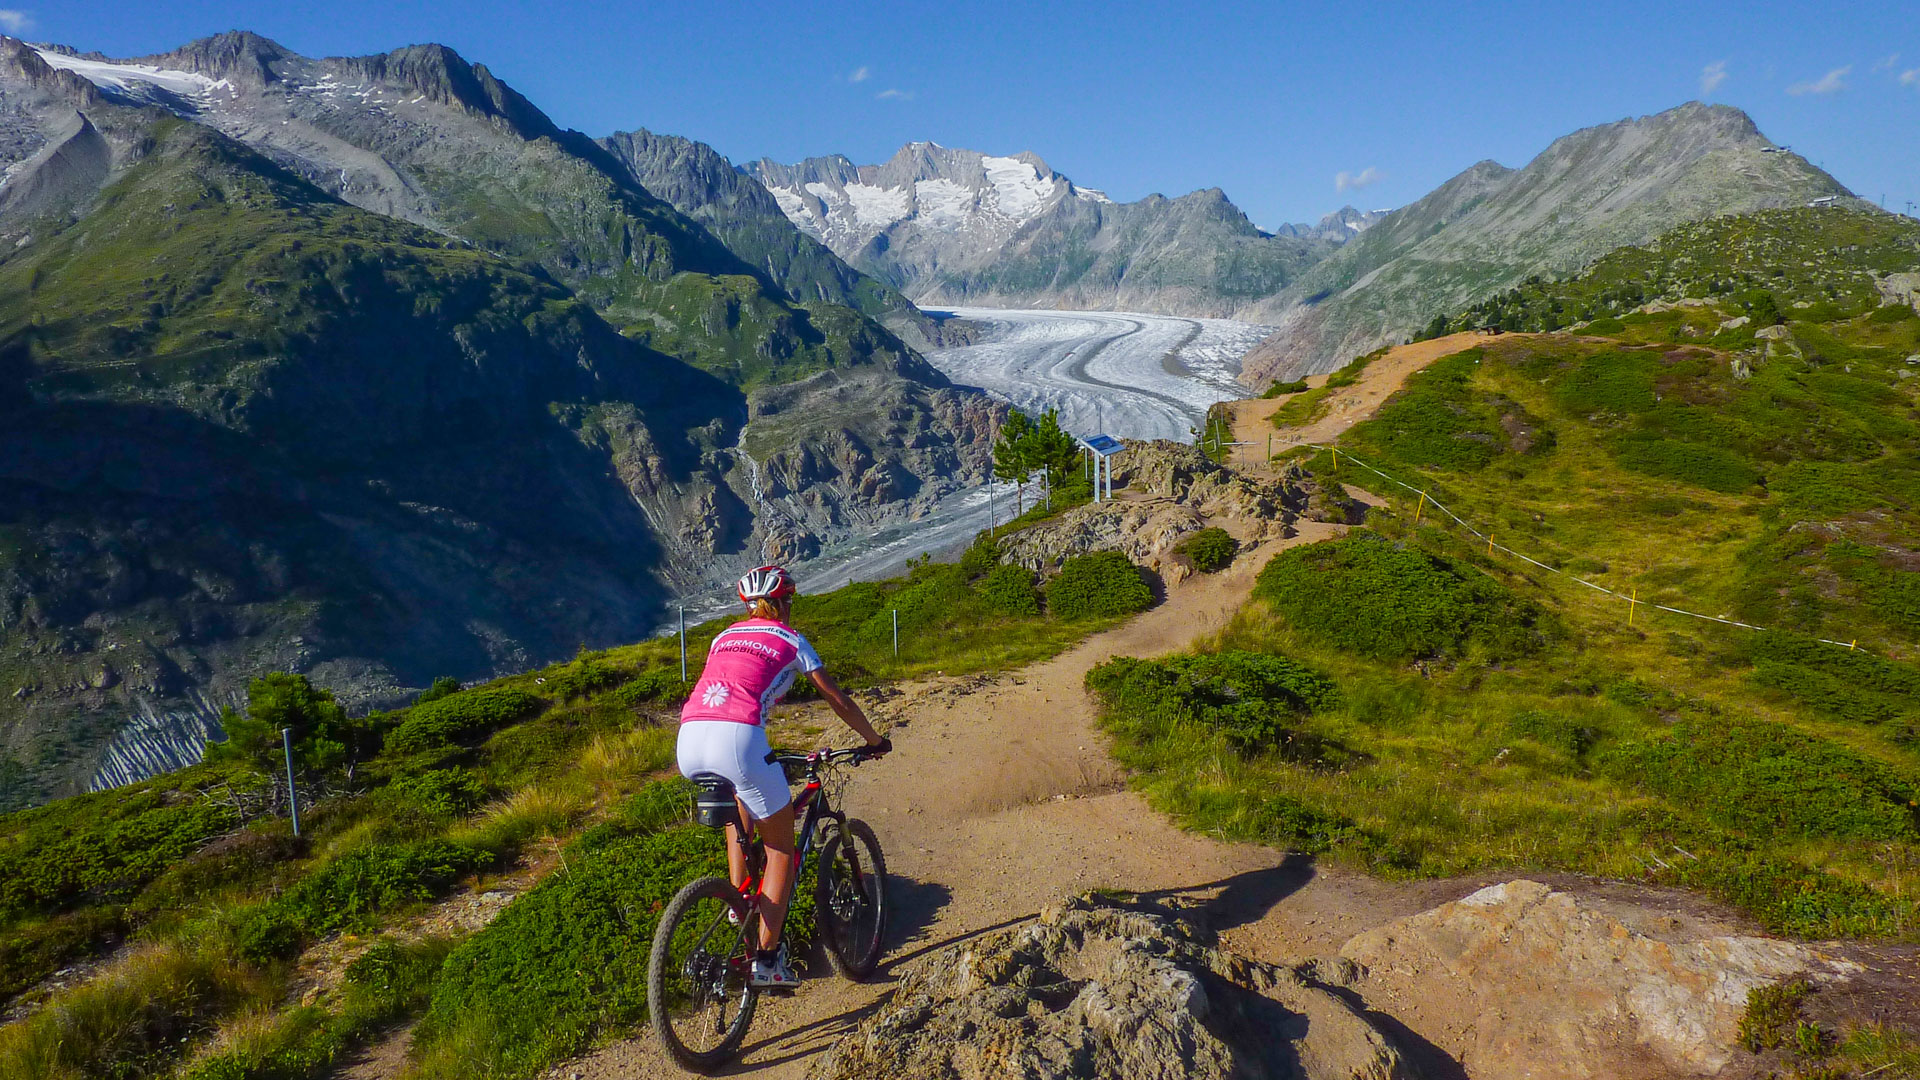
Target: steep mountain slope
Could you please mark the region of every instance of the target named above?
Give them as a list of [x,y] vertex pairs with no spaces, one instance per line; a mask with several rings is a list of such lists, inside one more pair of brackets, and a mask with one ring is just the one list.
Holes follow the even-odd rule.
[[1613,248],[1646,242],[1675,225],[1720,215],[1805,203],[1817,197],[1850,195],[1838,182],[1794,153],[1776,152],[1743,111],[1691,102],[1660,114],[1583,129],[1557,140],[1523,169],[1511,170],[1490,161],[1478,163],[1415,203],[1396,211],[1290,284],[1284,292],[1243,312],[1244,317],[1278,324],[1282,329],[1245,361],[1248,381],[1325,370],[1386,342],[1403,339],[1438,315],[1449,313],[1535,275],[1570,273]]
[[[983,474],[991,403],[951,386],[872,319],[834,303],[792,304],[691,219],[547,137],[521,141],[531,107],[468,68],[460,116],[527,168],[483,172],[481,142],[459,148],[445,126],[419,129],[426,149],[385,173],[373,156],[332,182],[397,211],[426,210],[439,232],[348,204],[307,180],[317,158],[261,153],[190,117],[227,111],[282,60],[262,61],[258,40],[234,35],[227,44],[136,65],[0,43],[0,487],[0,743],[34,795],[135,776],[191,758],[216,711],[254,674],[306,670],[356,706],[387,701],[441,673],[472,679],[650,630],[670,593],[780,552],[809,551],[875,524],[903,518]],[[322,99],[287,139],[363,123],[390,133],[393,112],[431,99],[333,105],[313,86],[279,96]],[[432,177],[428,156],[470,163],[467,202],[449,202],[450,183],[356,187],[354,177]],[[782,411],[781,445],[739,444],[758,417]],[[757,454],[790,481],[775,499],[762,491]]]
[[779,283],[789,296],[801,302],[818,301],[846,306],[874,318],[917,347],[928,347],[938,335],[938,327],[894,289],[854,270],[816,239],[802,232],[788,220],[767,188],[740,173],[727,159],[702,142],[639,130],[603,137],[597,143],[630,172],[635,182],[707,228],[741,259]]
[[999,157],[922,142],[908,145],[882,166],[857,166],[844,157],[813,158],[790,166],[762,160],[744,168],[769,188],[790,220],[860,269],[891,284],[920,303],[1117,309],[1223,316],[1278,291],[1345,239],[1338,230],[1279,236],[1262,233],[1216,188],[1169,200],[1157,194],[1133,203],[1116,203],[1097,190],[1079,188],[1031,153]]

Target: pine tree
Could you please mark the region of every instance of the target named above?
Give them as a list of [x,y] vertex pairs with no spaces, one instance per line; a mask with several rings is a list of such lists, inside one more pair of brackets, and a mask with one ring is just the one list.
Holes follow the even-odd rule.
[[1034,425],[1029,417],[1017,409],[1011,409],[994,446],[993,476],[998,479],[1017,484],[1016,515],[1023,512],[1023,500],[1024,484],[1030,479],[1035,463],[1030,457]]

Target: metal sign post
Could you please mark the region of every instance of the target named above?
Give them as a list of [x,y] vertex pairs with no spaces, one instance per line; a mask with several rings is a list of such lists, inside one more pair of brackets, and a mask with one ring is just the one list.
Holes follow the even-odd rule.
[[893,655],[896,660],[899,655],[899,644],[898,615],[897,608],[892,610],[891,616],[892,626],[892,635]]
[[290,728],[282,728],[283,743],[289,787],[289,804],[293,835],[297,838],[300,834],[293,756],[291,747]]
[[678,607],[678,627],[680,670],[680,680],[683,684],[688,681],[686,636],[684,612],[684,604]]

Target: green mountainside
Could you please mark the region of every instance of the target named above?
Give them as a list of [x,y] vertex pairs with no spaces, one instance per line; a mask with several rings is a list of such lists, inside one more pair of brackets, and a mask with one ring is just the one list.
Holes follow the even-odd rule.
[[[862,529],[910,517],[981,474],[995,405],[952,386],[875,318],[816,294],[798,303],[786,289],[832,263],[750,265],[698,222],[648,192],[601,145],[553,124],[484,68],[431,45],[365,58],[310,60],[250,34],[227,34],[130,66],[100,86],[53,64],[73,54],[0,38],[0,155],[11,172],[0,199],[0,479],[0,801],[8,805],[152,774],[194,759],[220,708],[264,670],[307,671],[357,709],[397,700],[437,676],[486,677],[647,631],[671,595],[769,557],[809,555]],[[204,79],[210,89],[189,97],[140,80],[155,68]],[[850,298],[886,296],[884,288],[841,267]],[[742,444],[749,426],[780,434]]]
[[[670,520],[689,491],[723,494],[710,460],[728,431],[712,420],[745,414],[740,390],[620,336],[586,304],[546,278],[425,230],[347,206],[210,130],[167,118],[152,124],[148,153],[109,186],[90,215],[0,259],[0,484],[0,679],[9,687],[6,756],[25,774],[12,799],[84,778],[119,722],[172,702],[230,699],[251,673],[315,669],[352,698],[377,697],[448,671],[496,670],[646,627],[665,592],[658,570],[665,553],[648,515]],[[554,594],[577,597],[566,612],[551,608]]]
[[1315,851],[1392,875],[1441,876],[1520,868],[1573,871],[1696,889],[1755,916],[1776,932],[1805,937],[1920,937],[1912,869],[1920,862],[1920,313],[1920,221],[1841,209],[1767,211],[1677,228],[1565,282],[1528,284],[1448,322],[1529,328],[1600,315],[1565,332],[1492,336],[1429,365],[1339,439],[1339,454],[1301,448],[1296,466],[1387,499],[1363,532],[1275,557],[1246,607],[1212,650],[1164,663],[1119,662],[1094,678],[1122,750],[1158,806],[1209,832]]

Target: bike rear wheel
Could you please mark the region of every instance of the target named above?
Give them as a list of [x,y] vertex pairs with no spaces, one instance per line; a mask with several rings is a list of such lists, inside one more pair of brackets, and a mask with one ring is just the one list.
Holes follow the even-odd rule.
[[816,917],[827,957],[836,974],[856,982],[871,974],[878,965],[884,943],[887,909],[885,860],[873,830],[861,820],[847,820],[843,827],[832,831],[822,846],[816,889]]
[[733,1057],[751,1024],[759,992],[749,984],[754,950],[748,946],[749,934],[757,935],[758,918],[747,913],[739,926],[727,920],[728,911],[739,911],[742,904],[738,891],[723,877],[707,877],[689,883],[669,902],[657,926],[649,961],[647,979],[648,1006],[653,1029],[674,1060],[689,1070],[704,1072],[724,1064]]

